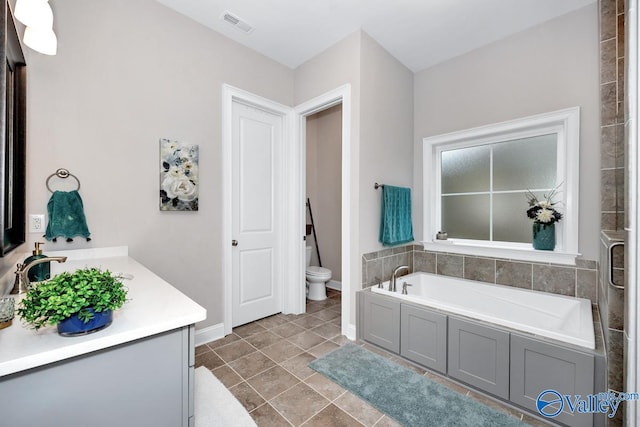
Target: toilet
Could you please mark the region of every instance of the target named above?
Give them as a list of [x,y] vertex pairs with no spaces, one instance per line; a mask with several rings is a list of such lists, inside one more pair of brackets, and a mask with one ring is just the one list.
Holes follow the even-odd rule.
[[326,290],[326,283],[331,279],[332,273],[329,269],[317,266],[310,266],[312,250],[312,246],[306,246],[306,277],[307,299],[319,301],[327,299]]

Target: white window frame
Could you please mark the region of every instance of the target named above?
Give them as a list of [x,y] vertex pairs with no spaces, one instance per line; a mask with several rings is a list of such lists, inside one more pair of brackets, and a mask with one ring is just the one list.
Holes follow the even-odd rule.
[[[425,231],[423,243],[425,250],[539,262],[552,262],[558,264],[575,265],[575,258],[580,255],[578,251],[579,209],[579,161],[580,111],[579,106],[561,110],[518,119],[425,138],[423,139],[424,197],[423,222]],[[535,250],[529,243],[495,242],[452,238],[445,240],[436,240],[436,234],[439,230],[441,208],[440,153],[445,150],[482,145],[542,135],[557,133],[557,181],[560,186],[558,197],[563,218],[556,226],[557,245],[554,251]],[[526,215],[526,199],[523,198],[522,210],[513,214]]]

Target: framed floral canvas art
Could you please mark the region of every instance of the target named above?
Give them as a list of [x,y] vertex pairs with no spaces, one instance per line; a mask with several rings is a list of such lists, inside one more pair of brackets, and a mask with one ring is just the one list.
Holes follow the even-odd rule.
[[199,145],[184,144],[173,140],[162,138],[160,142],[160,211],[198,211],[199,186],[198,179]]

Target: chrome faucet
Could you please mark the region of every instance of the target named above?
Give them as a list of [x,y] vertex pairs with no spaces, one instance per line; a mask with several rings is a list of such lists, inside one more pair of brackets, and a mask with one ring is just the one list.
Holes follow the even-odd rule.
[[16,281],[13,289],[10,294],[16,294],[25,293],[28,289],[29,283],[28,275],[28,271],[33,267],[41,263],[54,261],[62,263],[66,261],[67,257],[49,257],[39,258],[34,260],[27,264],[19,264],[16,273]]
[[397,276],[400,271],[404,269],[408,271],[406,272],[409,273],[409,267],[406,265],[402,265],[395,268],[391,276],[391,278],[389,284],[389,291],[394,292],[396,292],[396,284]]

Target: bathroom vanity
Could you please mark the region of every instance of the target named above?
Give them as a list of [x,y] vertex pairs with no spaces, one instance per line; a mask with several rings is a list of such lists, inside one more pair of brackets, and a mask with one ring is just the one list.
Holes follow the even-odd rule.
[[127,303],[119,310],[115,311],[113,323],[105,329],[90,335],[69,338],[58,335],[55,325],[33,331],[15,317],[12,326],[0,331],[0,394],[5,397],[0,400],[0,424],[18,427],[39,425],[56,426],[82,426],[147,425],[172,427],[193,425],[194,379],[194,324],[206,318],[206,310],[127,255],[127,247],[58,252],[68,257],[66,264],[51,263],[51,274],[87,267],[94,267],[133,276],[123,281],[128,290]]

